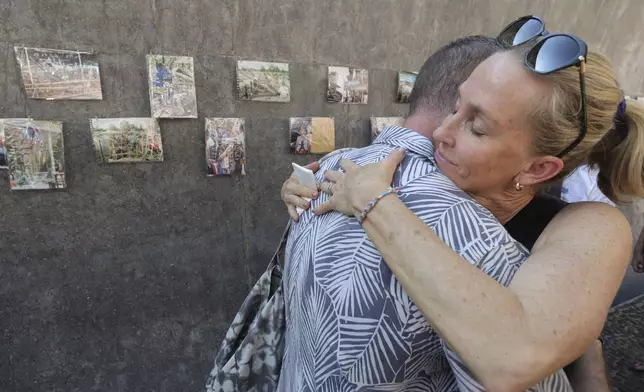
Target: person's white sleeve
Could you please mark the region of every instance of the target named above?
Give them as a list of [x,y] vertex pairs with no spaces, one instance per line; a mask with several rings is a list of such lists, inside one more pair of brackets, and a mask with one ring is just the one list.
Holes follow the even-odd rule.
[[615,206],[615,204],[602,193],[597,184],[598,169],[592,169],[586,165],[582,165],[565,178],[562,185],[562,189],[561,198],[568,202],[594,201],[606,203]]

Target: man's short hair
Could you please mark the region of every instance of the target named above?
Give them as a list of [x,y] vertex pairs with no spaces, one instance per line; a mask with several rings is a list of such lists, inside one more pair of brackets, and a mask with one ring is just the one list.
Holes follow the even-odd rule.
[[441,48],[429,57],[420,70],[410,97],[410,104],[409,117],[425,110],[445,115],[452,112],[458,96],[458,88],[478,65],[493,54],[503,49],[494,38],[476,35],[458,39]]

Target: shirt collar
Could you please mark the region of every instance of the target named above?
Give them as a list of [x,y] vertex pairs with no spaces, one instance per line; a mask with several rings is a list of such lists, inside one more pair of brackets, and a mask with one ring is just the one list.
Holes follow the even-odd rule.
[[381,132],[373,143],[393,146],[403,148],[409,152],[415,153],[426,157],[433,162],[434,160],[434,147],[431,140],[408,128],[393,126],[388,126]]

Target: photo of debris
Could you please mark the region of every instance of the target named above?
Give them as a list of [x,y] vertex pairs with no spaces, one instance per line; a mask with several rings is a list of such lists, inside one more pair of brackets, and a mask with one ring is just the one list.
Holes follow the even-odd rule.
[[245,120],[242,118],[207,118],[205,135],[206,137],[206,163],[208,176],[221,176],[237,174],[246,175],[245,170],[245,161],[246,157],[245,148]]
[[192,57],[179,56],[147,55],[148,65],[150,98],[152,117],[157,118],[198,118],[194,71],[194,62]]
[[290,102],[290,86],[289,65],[285,63],[257,62],[258,61],[239,61],[237,64],[237,80],[238,100],[244,100],[270,102]]
[[4,135],[4,127],[2,122],[0,122],[0,169],[6,169],[8,168],[7,163],[6,151]]
[[386,127],[391,126],[397,126],[402,127],[404,123],[405,119],[402,117],[370,117],[371,127],[371,141],[374,141],[377,137]]
[[295,154],[319,154],[333,151],[335,148],[335,131],[333,118],[309,117],[290,118],[290,144],[291,152]]
[[157,120],[150,118],[115,118],[113,119],[92,119],[91,124],[92,139],[97,161],[101,163],[124,163],[147,162],[163,162],[163,155],[162,138]]
[[18,47],[14,47],[16,56],[20,69],[27,97],[31,99],[54,100],[102,100],[102,93],[99,66],[96,54],[77,51]]
[[367,104],[368,100],[368,70],[343,67],[329,66],[328,71],[328,85],[327,98],[328,102],[333,103]]
[[4,131],[4,139],[9,170],[11,190],[28,190],[61,189],[66,188],[64,149],[62,122],[38,121],[27,119],[2,119],[1,124]]
[[417,77],[417,73],[411,72],[398,72],[398,82],[397,103],[409,103],[410,96]]

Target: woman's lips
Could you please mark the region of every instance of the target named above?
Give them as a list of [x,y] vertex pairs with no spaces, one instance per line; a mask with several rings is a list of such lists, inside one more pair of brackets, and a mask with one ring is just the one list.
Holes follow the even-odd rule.
[[440,161],[456,166],[455,163],[445,157],[440,151],[441,150],[436,149],[435,154],[435,158]]

